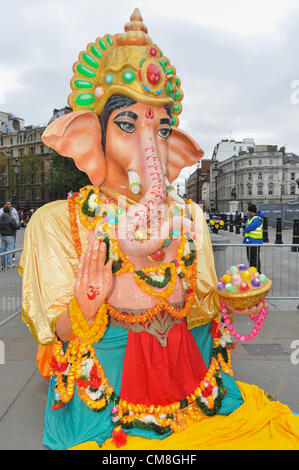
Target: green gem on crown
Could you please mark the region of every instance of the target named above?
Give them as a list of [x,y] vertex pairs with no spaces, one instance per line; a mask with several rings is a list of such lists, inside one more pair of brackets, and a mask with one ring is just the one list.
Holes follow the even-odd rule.
[[81,64],[78,64],[77,67],[77,71],[81,74],[89,78],[94,78],[96,77],[96,73],[92,70],[85,66]]
[[106,51],[108,46],[107,45],[103,39],[100,39],[98,42],[102,50]]
[[91,93],[82,93],[78,95],[76,99],[76,103],[80,106],[87,106],[94,103],[95,99],[95,96]]
[[93,44],[90,49],[91,51],[94,55],[95,56],[99,59],[101,59],[103,55],[102,53],[97,46]]
[[122,77],[124,82],[129,83],[133,82],[136,76],[135,73],[130,70],[126,70],[128,71],[123,72]]
[[173,89],[172,85],[170,81],[168,81],[166,85],[166,93],[168,94],[172,93]]
[[96,60],[88,53],[86,52],[85,54],[84,52],[82,56],[83,58],[87,64],[94,68],[98,68],[98,64]]

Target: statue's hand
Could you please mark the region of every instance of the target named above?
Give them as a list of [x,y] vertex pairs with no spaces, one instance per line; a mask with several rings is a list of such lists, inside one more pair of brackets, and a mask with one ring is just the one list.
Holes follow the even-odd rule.
[[89,236],[87,248],[82,254],[80,260],[74,288],[74,295],[83,313],[86,318],[93,318],[96,314],[101,304],[106,300],[110,293],[112,286],[112,281],[113,277],[112,272],[112,260],[109,260],[105,266],[106,246],[104,242],[100,242],[96,237],[94,232],[91,232]]
[[259,304],[250,308],[242,309],[238,309],[228,304],[226,306],[229,311],[235,314],[245,315],[249,315],[253,314],[256,315],[260,312],[263,307],[263,303],[261,301]]

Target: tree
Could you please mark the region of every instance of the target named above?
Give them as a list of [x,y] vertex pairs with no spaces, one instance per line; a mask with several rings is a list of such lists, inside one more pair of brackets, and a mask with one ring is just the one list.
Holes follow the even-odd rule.
[[87,175],[83,172],[78,169],[72,159],[67,157],[63,157],[56,152],[51,153],[51,158],[53,162],[53,174],[48,174],[48,186],[50,195],[52,191],[52,200],[61,199],[65,199],[69,191],[77,192],[83,187],[91,183]]

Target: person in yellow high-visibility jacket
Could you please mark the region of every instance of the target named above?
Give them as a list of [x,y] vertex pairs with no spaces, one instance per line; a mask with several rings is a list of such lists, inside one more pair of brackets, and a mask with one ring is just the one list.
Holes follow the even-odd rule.
[[246,247],[248,261],[250,266],[254,266],[261,273],[260,254],[260,247],[263,242],[263,220],[264,216],[263,212],[259,211],[257,213],[257,207],[253,204],[248,205],[248,214],[249,218],[243,226],[243,243],[249,246]]

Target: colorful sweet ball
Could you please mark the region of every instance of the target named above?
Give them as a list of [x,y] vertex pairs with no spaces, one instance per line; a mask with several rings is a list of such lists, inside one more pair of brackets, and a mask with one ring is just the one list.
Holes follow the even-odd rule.
[[261,283],[261,282],[259,278],[256,278],[254,277],[251,282],[251,285],[256,288],[260,287]]
[[228,293],[233,293],[234,296],[240,293],[248,292],[250,290],[257,289],[262,287],[262,283],[266,282],[267,278],[265,274],[259,274],[256,268],[251,266],[249,269],[245,264],[240,264],[231,266],[226,272],[219,280],[217,287],[219,291],[224,291]]
[[231,276],[231,280],[232,284],[236,285],[240,285],[242,281],[242,280],[241,276],[237,273]]
[[252,277],[253,279],[253,273],[249,270],[245,270],[247,271],[243,271],[241,275],[243,280],[247,281],[251,281]]
[[228,271],[232,274],[236,274],[238,271],[238,267],[236,266],[231,266],[230,270]]
[[231,292],[234,291],[235,287],[233,284],[229,283],[227,283],[225,287],[225,288],[227,292]]
[[240,292],[247,292],[249,289],[249,284],[248,286],[247,282],[243,281],[240,285]]

